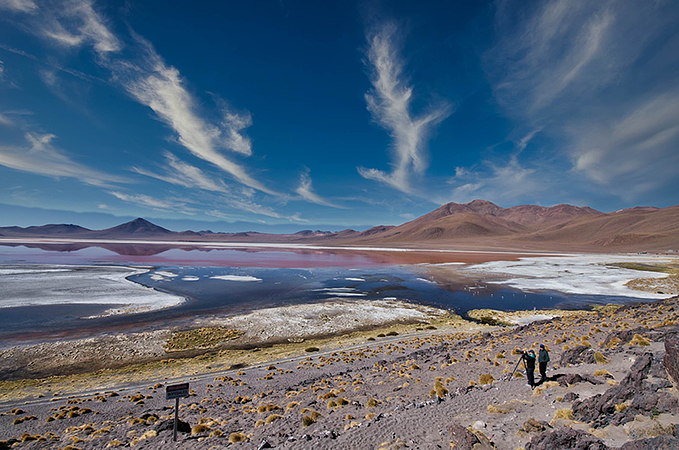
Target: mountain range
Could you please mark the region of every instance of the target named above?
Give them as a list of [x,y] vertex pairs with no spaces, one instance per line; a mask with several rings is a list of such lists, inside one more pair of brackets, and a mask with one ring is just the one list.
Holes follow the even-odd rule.
[[466,204],[448,203],[425,215],[398,226],[377,226],[361,232],[349,229],[336,232],[315,230],[303,230],[293,234],[271,234],[254,232],[220,233],[209,231],[171,231],[141,218],[104,230],[92,230],[73,224],[54,224],[26,227],[0,227],[0,237],[25,238],[51,237],[78,239],[188,241],[192,242],[213,241],[285,243],[310,243],[337,246],[379,246],[489,250],[494,249],[516,250],[587,251],[656,251],[679,250],[679,205],[665,208],[638,207],[605,213],[590,208],[563,204],[550,207],[527,205],[503,208],[485,200],[475,200]]

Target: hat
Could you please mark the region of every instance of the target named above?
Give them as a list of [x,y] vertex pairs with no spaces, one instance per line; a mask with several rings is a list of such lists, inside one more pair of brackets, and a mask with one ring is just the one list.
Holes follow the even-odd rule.
[[540,348],[544,348],[545,347],[544,344],[540,344]]

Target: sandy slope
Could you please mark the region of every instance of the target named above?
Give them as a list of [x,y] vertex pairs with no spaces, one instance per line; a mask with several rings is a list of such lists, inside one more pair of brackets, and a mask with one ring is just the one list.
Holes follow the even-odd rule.
[[[194,433],[180,433],[179,444],[171,443],[171,433],[160,424],[173,414],[171,403],[164,400],[163,385],[173,381],[160,379],[120,388],[89,395],[56,396],[54,401],[47,397],[3,405],[0,426],[1,438],[22,437],[27,441],[16,445],[21,448],[62,448],[69,444],[82,449],[102,448],[108,445],[133,445],[137,448],[219,448],[228,444],[231,435],[245,439],[233,447],[256,448],[265,440],[273,448],[355,449],[400,448],[450,448],[449,426],[454,423],[467,427],[474,425],[500,449],[515,449],[539,438],[540,432],[522,432],[527,419],[536,419],[547,432],[564,426],[592,432],[613,448],[631,439],[671,432],[676,423],[677,391],[669,384],[661,361],[664,352],[663,341],[668,332],[676,333],[679,316],[679,297],[643,305],[576,314],[514,329],[498,329],[490,332],[462,333],[440,327],[416,335],[387,337],[356,346],[208,375],[188,378],[195,395],[182,402],[180,417],[191,425]],[[568,412],[580,400],[606,392],[622,382],[630,369],[649,350],[653,354],[639,394],[657,392],[673,410],[660,409],[629,418],[625,424],[605,426],[572,421]],[[518,358],[511,350],[534,346],[541,341],[551,348],[550,378],[577,373],[588,380],[569,384],[547,383],[533,392],[522,377],[481,385],[480,375],[488,374],[497,380],[513,368]],[[602,364],[588,363],[567,367],[559,362],[566,349],[582,345],[584,340],[607,359]],[[634,333],[648,337],[648,345],[639,340],[629,343]],[[603,345],[614,336],[625,338],[616,345]],[[612,419],[626,414],[624,409],[610,414]],[[36,417],[16,424],[16,418]],[[633,398],[626,403],[635,409]]]

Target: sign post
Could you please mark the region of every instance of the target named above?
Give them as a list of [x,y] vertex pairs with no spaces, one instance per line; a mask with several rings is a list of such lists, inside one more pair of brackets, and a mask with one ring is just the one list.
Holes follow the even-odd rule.
[[183,384],[171,385],[166,386],[166,400],[175,399],[175,411],[174,418],[173,435],[173,439],[176,443],[177,439],[178,418],[179,400],[181,398],[185,398],[189,396],[189,383],[181,383]]

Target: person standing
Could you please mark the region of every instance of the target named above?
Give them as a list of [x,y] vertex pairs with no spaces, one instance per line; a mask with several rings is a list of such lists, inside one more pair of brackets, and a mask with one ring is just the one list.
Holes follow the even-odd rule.
[[540,348],[538,357],[539,369],[541,377],[541,383],[545,382],[547,378],[546,373],[547,364],[550,360],[549,354],[544,345],[545,344],[540,344]]
[[530,350],[527,352],[523,352],[522,358],[523,358],[525,364],[528,383],[533,390],[535,388],[534,373],[536,360],[536,356],[534,350]]

